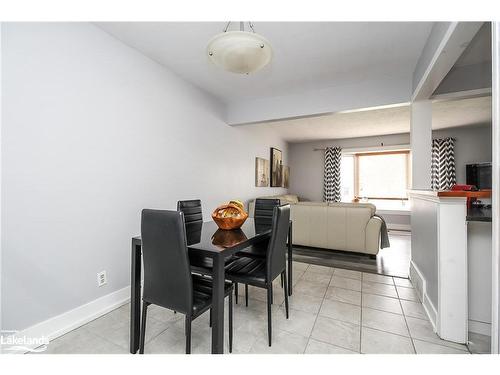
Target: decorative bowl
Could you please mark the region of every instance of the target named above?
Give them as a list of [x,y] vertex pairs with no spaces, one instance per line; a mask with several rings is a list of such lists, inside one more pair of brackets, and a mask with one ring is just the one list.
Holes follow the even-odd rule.
[[248,213],[244,210],[243,206],[244,205],[237,201],[232,201],[228,203],[220,206],[215,209],[212,214],[212,217],[220,229],[225,230],[230,230],[237,229],[241,227],[248,217]]

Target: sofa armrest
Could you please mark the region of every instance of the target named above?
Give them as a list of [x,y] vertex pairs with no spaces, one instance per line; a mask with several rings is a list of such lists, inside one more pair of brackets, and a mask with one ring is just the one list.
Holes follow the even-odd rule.
[[377,217],[372,217],[368,222],[366,226],[365,237],[365,241],[366,253],[375,255],[379,252],[380,244],[380,233],[382,224],[382,220]]

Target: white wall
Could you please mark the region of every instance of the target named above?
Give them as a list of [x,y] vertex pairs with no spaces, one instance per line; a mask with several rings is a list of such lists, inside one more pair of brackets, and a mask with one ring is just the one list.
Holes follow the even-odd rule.
[[[254,188],[254,157],[269,157],[270,145],[283,149],[286,163],[287,145],[268,130],[230,127],[222,121],[223,111],[219,103],[159,65],[90,24],[36,23],[4,24],[2,39],[3,110],[2,119],[2,300],[4,329],[22,329],[129,285],[130,239],[140,231],[140,209],[147,207],[174,209],[177,199],[201,198],[206,219],[217,205],[231,198],[248,200],[256,196],[285,193],[285,188]],[[97,288],[96,273],[107,270],[108,286]]]
[[432,102],[429,100],[417,101],[411,103],[410,130],[411,158],[412,171],[411,172],[411,179],[412,189],[421,189],[423,190],[431,188],[431,172],[432,150]]

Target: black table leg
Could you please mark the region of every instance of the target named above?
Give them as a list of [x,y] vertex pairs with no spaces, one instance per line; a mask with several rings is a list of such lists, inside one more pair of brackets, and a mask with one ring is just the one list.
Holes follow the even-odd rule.
[[292,232],[292,222],[291,220],[289,224],[288,237],[288,289],[288,295],[291,296],[292,294],[292,286],[293,260],[293,253]]
[[131,298],[130,303],[131,307],[130,326],[130,353],[135,354],[139,348],[140,325],[141,285],[141,245],[137,244],[133,238],[132,242],[131,255]]
[[218,255],[213,258],[213,279],[212,312],[212,354],[222,354],[224,350],[224,294],[225,272],[224,266],[225,264],[223,256]]

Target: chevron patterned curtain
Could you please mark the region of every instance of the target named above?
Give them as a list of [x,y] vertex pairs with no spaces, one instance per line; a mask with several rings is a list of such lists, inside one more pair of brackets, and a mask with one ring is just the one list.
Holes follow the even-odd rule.
[[433,139],[432,144],[432,153],[431,176],[431,189],[436,190],[449,190],[456,182],[456,172],[454,154],[454,146],[455,140],[449,137],[447,138],[437,139]]
[[340,178],[341,155],[341,148],[337,147],[328,147],[325,149],[324,166],[324,187],[323,200],[326,202],[339,202],[341,198],[340,190],[341,176]]

